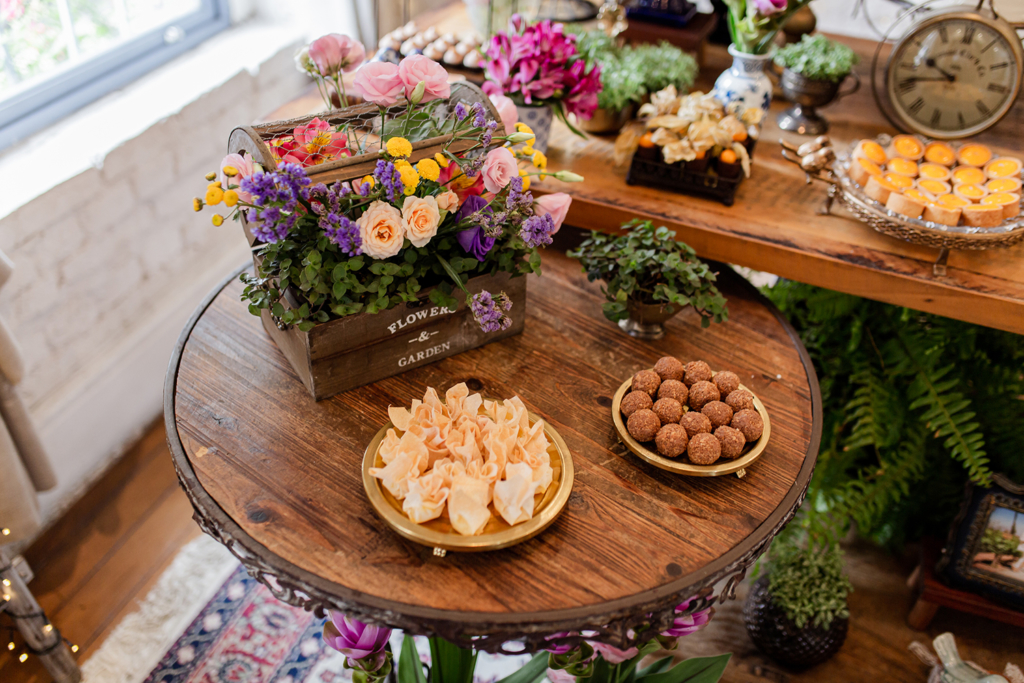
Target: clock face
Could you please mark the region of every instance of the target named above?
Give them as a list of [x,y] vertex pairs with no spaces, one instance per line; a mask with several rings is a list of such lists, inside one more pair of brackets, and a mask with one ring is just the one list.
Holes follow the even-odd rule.
[[895,47],[889,62],[887,84],[889,99],[901,120],[913,130],[935,138],[961,137],[979,132],[998,121],[1012,105],[1018,93],[1021,76],[1020,42],[1011,43],[1011,38],[996,25],[972,16],[957,15],[930,20],[918,26]]

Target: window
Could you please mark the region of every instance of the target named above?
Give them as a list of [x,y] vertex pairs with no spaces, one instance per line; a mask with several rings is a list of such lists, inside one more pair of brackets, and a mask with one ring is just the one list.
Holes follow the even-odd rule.
[[227,0],[0,0],[0,150],[45,127],[109,92],[125,85],[227,27],[229,23]]

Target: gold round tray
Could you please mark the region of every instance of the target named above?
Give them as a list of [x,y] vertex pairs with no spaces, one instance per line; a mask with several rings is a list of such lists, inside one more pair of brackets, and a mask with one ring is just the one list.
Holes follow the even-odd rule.
[[[533,518],[510,527],[496,512],[491,504],[492,517],[480,535],[464,536],[453,530],[447,514],[447,506],[440,517],[423,524],[415,523],[404,514],[401,502],[383,487],[378,479],[368,473],[371,468],[384,466],[378,451],[387,431],[394,426],[390,421],[382,427],[369,444],[364,454],[362,469],[364,488],[373,507],[386,524],[403,537],[417,543],[434,548],[434,554],[443,557],[447,551],[478,552],[506,548],[534,537],[551,525],[564,508],[569,498],[574,480],[574,469],[570,451],[559,433],[545,420],[544,430],[549,442],[548,452],[553,473],[552,483],[543,494],[538,494]],[[530,423],[535,424],[539,417],[529,412]]]
[[[612,418],[620,439],[629,450],[643,460],[661,469],[689,476],[708,477],[720,476],[734,473],[741,478],[745,476],[747,467],[757,460],[765,449],[770,438],[771,428],[768,413],[760,399],[752,391],[754,405],[764,424],[763,433],[758,441],[746,447],[746,451],[737,458],[732,460],[721,459],[712,465],[696,465],[684,460],[678,460],[667,458],[649,449],[630,435],[623,420],[620,408],[622,398],[630,389],[632,378],[628,378],[619,388],[613,397],[612,408]],[[750,390],[741,384],[740,389]]]

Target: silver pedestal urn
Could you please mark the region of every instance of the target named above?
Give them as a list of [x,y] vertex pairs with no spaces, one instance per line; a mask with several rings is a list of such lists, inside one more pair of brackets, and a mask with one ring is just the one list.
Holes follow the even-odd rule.
[[[829,124],[816,110],[857,91],[860,86],[859,76],[852,72],[838,81],[812,80],[787,68],[781,73],[780,84],[784,97],[794,105],[778,115],[777,121],[780,129],[806,135],[819,135],[827,132]],[[848,79],[852,79],[852,87],[840,93],[840,87]]]

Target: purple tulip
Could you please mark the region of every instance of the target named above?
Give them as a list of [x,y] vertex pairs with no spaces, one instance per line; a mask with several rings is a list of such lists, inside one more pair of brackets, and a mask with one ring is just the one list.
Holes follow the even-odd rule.
[[783,11],[787,8],[787,0],[750,0],[752,4],[759,14],[763,16],[770,16],[776,13]]
[[[660,635],[671,638],[676,638],[692,634],[704,628],[711,618],[711,608],[680,616],[675,619],[672,627]],[[677,606],[675,610],[677,614],[687,611],[693,599],[693,598]]]
[[324,626],[323,635],[324,643],[348,657],[350,666],[369,672],[378,670],[386,661],[386,647],[392,632],[390,628],[369,625],[335,612],[329,612],[329,619]]

